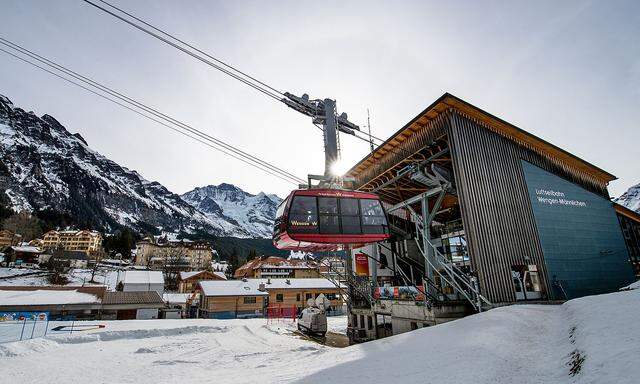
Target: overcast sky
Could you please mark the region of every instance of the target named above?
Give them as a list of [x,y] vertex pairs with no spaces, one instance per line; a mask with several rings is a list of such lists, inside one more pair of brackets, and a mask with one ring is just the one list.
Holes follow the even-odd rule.
[[[620,177],[609,186],[615,197],[640,180],[640,1],[605,1],[403,2],[285,1],[112,1],[117,5],[165,29],[285,92],[337,99],[339,111],[348,113],[351,121],[364,125],[369,107],[373,133],[385,139],[441,95],[451,93],[565,149]],[[302,177],[324,171],[321,133],[304,117],[252,89],[101,12],[79,0],[50,1],[1,0],[0,35],[123,92]],[[54,116],[72,132],[79,132],[95,150],[151,180],[156,180],[180,194],[198,186],[228,182],[254,193],[263,191],[284,196],[292,186],[261,172],[14,59],[0,52],[0,92],[25,109]],[[343,136],[343,160],[353,165],[368,152],[368,144]]]

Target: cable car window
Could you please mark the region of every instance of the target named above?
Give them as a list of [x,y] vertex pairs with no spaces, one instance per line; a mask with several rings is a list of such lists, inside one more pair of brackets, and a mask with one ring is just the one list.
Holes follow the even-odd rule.
[[360,223],[360,216],[342,216],[342,234],[362,234]]
[[327,234],[339,234],[340,232],[339,220],[337,215],[323,215],[321,214],[319,218],[320,233]]
[[338,212],[338,207],[337,198],[325,197],[319,197],[318,200],[318,206],[320,215],[325,214],[337,214]]
[[383,234],[387,233],[387,221],[383,210],[379,200],[371,199],[361,199],[360,203],[362,214],[362,219],[363,233],[368,234]]
[[359,215],[358,203],[358,199],[348,198],[341,198],[340,201],[341,215]]
[[358,200],[351,198],[340,198],[340,212],[342,228],[342,234],[361,234],[362,232],[360,223],[359,210]]
[[318,222],[316,198],[313,196],[295,196],[293,199],[289,215],[289,226],[293,232],[300,233],[318,233]]
[[384,212],[382,208],[379,200],[371,199],[361,199],[360,201],[361,211],[363,216],[384,216]]
[[314,214],[315,216],[317,210],[316,205],[316,198],[313,196],[295,196],[293,200],[291,208],[289,213],[296,214]]
[[278,218],[283,216],[287,202],[287,199],[286,199],[281,202],[282,203],[278,206],[275,217]]

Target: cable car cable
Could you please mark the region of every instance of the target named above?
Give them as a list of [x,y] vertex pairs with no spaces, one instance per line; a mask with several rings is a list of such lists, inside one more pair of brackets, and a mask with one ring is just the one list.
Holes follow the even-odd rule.
[[[286,97],[284,93],[223,61],[162,29],[104,0],[95,0],[115,10],[173,40],[183,45],[232,70],[253,81],[254,83],[238,75],[226,70],[204,58],[192,52],[140,25],[90,0],[81,0],[86,3],[122,21],[147,34],[158,39],[187,54],[205,63],[242,82],[279,101]],[[372,139],[378,140],[382,143],[386,141],[370,134]]]
[[110,94],[126,102],[137,105],[136,107],[143,109],[147,112],[181,127],[207,140],[210,140],[226,149],[234,152],[238,155],[246,158],[261,165],[269,168],[278,173],[290,178],[299,183],[305,181],[282,169],[237,148],[201,131],[144,104],[128,97],[83,75],[79,74],[27,49],[0,37],[0,43],[5,45],[43,63],[79,80]]
[[[13,57],[44,71],[81,88],[125,108],[142,116],[177,132],[183,135],[193,139],[245,163],[283,180],[296,185],[305,181],[296,177],[294,179],[290,176],[284,175],[278,172],[272,171],[266,167],[266,162],[262,163],[258,162],[252,163],[246,159],[215,146],[216,145],[221,146],[217,143],[211,144],[212,140],[202,139],[191,135],[178,128],[173,127],[161,121],[132,108],[95,91],[83,85],[45,68],[22,57],[16,55],[4,49],[0,48],[1,51]],[[123,101],[140,109],[145,110],[145,108],[124,100]],[[85,81],[82,82],[99,89],[101,89]],[[110,92],[102,90],[108,94]],[[1,43],[6,46],[8,44]],[[154,114],[157,118],[159,116]],[[167,119],[160,117],[165,120]],[[5,40],[1,38],[0,40]]]
[[264,94],[269,97],[281,102],[281,97],[271,91],[253,83],[230,71],[225,69],[209,60],[192,52],[146,28],[135,23],[103,7],[88,0],[82,0],[85,2],[111,15],[136,28],[164,42],[185,53],[222,72],[240,81]]
[[[144,20],[112,4],[104,0],[96,0],[128,16],[133,19],[162,34],[190,48],[224,66],[254,81],[259,84],[284,97],[284,93],[261,81],[225,62],[205,52],[189,43],[182,40],[160,28],[155,26]],[[95,4],[90,1],[84,0],[90,4],[96,6]]]

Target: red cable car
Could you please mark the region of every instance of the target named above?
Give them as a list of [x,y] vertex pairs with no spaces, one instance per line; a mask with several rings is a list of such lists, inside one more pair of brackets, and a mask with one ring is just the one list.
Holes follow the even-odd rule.
[[279,249],[309,251],[325,251],[338,250],[347,246],[356,247],[368,243],[381,241],[389,238],[389,229],[386,215],[378,196],[374,194],[354,191],[327,189],[311,189],[307,190],[295,190],[278,206],[274,226],[273,243]]

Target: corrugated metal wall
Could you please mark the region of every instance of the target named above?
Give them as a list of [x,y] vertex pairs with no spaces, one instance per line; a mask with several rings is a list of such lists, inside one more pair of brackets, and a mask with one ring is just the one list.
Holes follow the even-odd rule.
[[511,265],[537,264],[542,272],[545,290],[549,289],[546,277],[545,264],[521,164],[522,159],[567,179],[608,198],[605,185],[600,185],[589,177],[497,134],[455,111],[450,111],[449,141],[462,214],[470,253],[474,267],[478,272],[483,294],[494,303],[515,301],[515,296],[510,269]]

